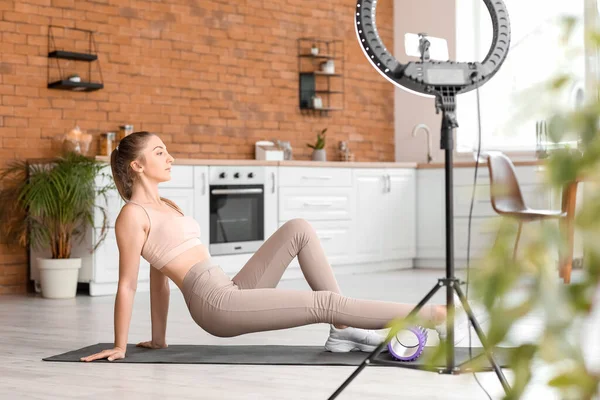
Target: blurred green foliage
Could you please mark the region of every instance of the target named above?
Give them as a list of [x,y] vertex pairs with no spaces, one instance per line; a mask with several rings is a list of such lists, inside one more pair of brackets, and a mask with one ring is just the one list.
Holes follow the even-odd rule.
[[[565,89],[572,86],[576,77],[569,74],[562,74],[541,85],[537,85],[524,93],[522,107],[515,112],[516,120],[533,115],[545,115],[548,119],[549,138],[555,144],[544,164],[546,188],[560,195],[564,186],[580,178],[584,182],[585,194],[576,211],[575,228],[582,239],[584,250],[583,271],[577,271],[577,279],[569,284],[563,283],[559,276],[558,266],[559,252],[567,246],[556,222],[524,224],[517,257],[512,259],[518,221],[503,217],[497,225],[497,240],[486,255],[472,264],[470,300],[482,304],[489,314],[489,323],[485,330],[491,346],[510,346],[511,391],[504,399],[520,399],[530,384],[536,366],[543,366],[552,372],[546,384],[559,391],[561,399],[598,399],[600,377],[599,370],[591,370],[590,359],[586,357],[586,340],[600,340],[600,332],[588,332],[584,326],[600,301],[600,194],[597,177],[600,171],[600,137],[599,130],[600,112],[599,87],[587,95],[585,104],[578,108],[561,106],[556,100]],[[539,330],[533,339],[518,343],[510,335],[514,327],[529,318]],[[580,21],[569,17],[563,21],[565,43]],[[600,32],[587,32],[588,47],[600,51]],[[444,363],[444,348],[440,345],[429,363]],[[559,144],[566,138],[570,139],[577,138],[578,145],[570,147]],[[405,321],[392,324],[392,333],[406,325]],[[424,321],[413,320],[408,323],[423,323]]]

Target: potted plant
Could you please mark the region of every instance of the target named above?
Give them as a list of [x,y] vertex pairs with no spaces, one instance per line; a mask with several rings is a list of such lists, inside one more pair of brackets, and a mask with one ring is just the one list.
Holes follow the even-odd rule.
[[313,161],[326,161],[326,160],[325,139],[326,132],[328,128],[324,128],[320,133],[317,133],[317,140],[315,144],[307,144],[307,146],[313,149],[312,158]]
[[[102,195],[106,201],[106,193],[115,187],[111,175],[103,172],[104,163],[74,152],[68,152],[57,158],[38,162],[18,160],[10,162],[6,167],[0,170],[0,215],[0,239],[10,245],[16,245],[27,248],[28,243],[33,250],[50,248],[51,258],[37,258],[40,275],[42,296],[46,298],[73,298],[76,294],[79,269],[81,268],[81,258],[70,258],[72,246],[78,236],[82,242],[89,227],[94,225],[95,208],[99,209],[103,217],[100,236],[97,243],[91,248],[92,253],[106,237],[108,225],[106,208],[96,205],[96,198]],[[101,187],[96,187],[96,179],[98,177],[108,177],[108,183]]]

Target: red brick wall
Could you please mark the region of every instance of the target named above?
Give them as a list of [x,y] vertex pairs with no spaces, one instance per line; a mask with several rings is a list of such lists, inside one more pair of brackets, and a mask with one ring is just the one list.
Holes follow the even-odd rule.
[[[159,132],[176,158],[254,158],[254,142],[276,138],[291,141],[296,159],[308,159],[311,154],[305,143],[314,141],[317,130],[328,127],[327,151],[332,160],[339,140],[349,140],[358,161],[392,161],[394,156],[393,87],[377,74],[364,57],[356,41],[352,23],[355,4],[352,0],[277,0],[262,2],[228,0],[212,1],[190,0],[148,1],[98,0],[1,0],[0,8],[0,167],[6,159],[50,156],[52,140],[77,125],[95,137],[101,132],[116,131],[121,124],[133,124],[135,129]],[[297,38],[306,36],[344,40],[344,110],[322,117],[301,115],[298,106],[298,79]],[[56,62],[48,59],[48,25],[94,30],[105,89],[95,92],[81,93],[47,89],[47,66],[50,61],[52,77],[57,76]],[[26,279],[26,261],[22,250],[9,249],[0,246],[0,293],[24,292]],[[379,32],[392,49],[392,4],[392,0],[380,2],[378,17]],[[58,48],[85,50],[88,44],[85,35],[54,29]],[[88,65],[61,60],[61,68],[86,75]],[[91,74],[98,76],[95,62]]]

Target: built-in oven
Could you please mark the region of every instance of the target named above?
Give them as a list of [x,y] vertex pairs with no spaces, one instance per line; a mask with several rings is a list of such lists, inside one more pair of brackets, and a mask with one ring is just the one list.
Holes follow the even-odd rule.
[[264,242],[264,188],[265,184],[264,169],[260,167],[250,167],[216,166],[209,169],[210,239],[209,248],[211,255],[223,255],[249,253],[255,252]]

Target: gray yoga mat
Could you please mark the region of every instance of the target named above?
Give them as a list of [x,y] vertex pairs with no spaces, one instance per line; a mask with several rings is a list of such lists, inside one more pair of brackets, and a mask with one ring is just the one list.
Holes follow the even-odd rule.
[[[368,357],[369,353],[356,352],[344,353],[333,353],[324,351],[323,346],[294,346],[272,345],[171,345],[165,349],[154,350],[137,347],[133,344],[128,344],[126,359],[114,361],[112,363],[147,363],[170,364],[232,364],[255,365],[314,365],[337,366],[358,366]],[[80,358],[111,348],[113,344],[107,343],[99,343],[84,348],[45,358],[44,361],[70,362],[80,362]],[[386,352],[380,354],[373,365],[382,366],[393,366],[399,364]],[[455,348],[457,363],[468,358],[468,348]],[[418,368],[424,360],[427,352],[434,349],[426,348],[423,356],[414,362],[401,364]],[[496,360],[505,367],[507,358],[505,352],[496,350]],[[479,354],[482,349],[474,347],[473,355]],[[96,362],[109,362],[106,360],[97,360]]]

